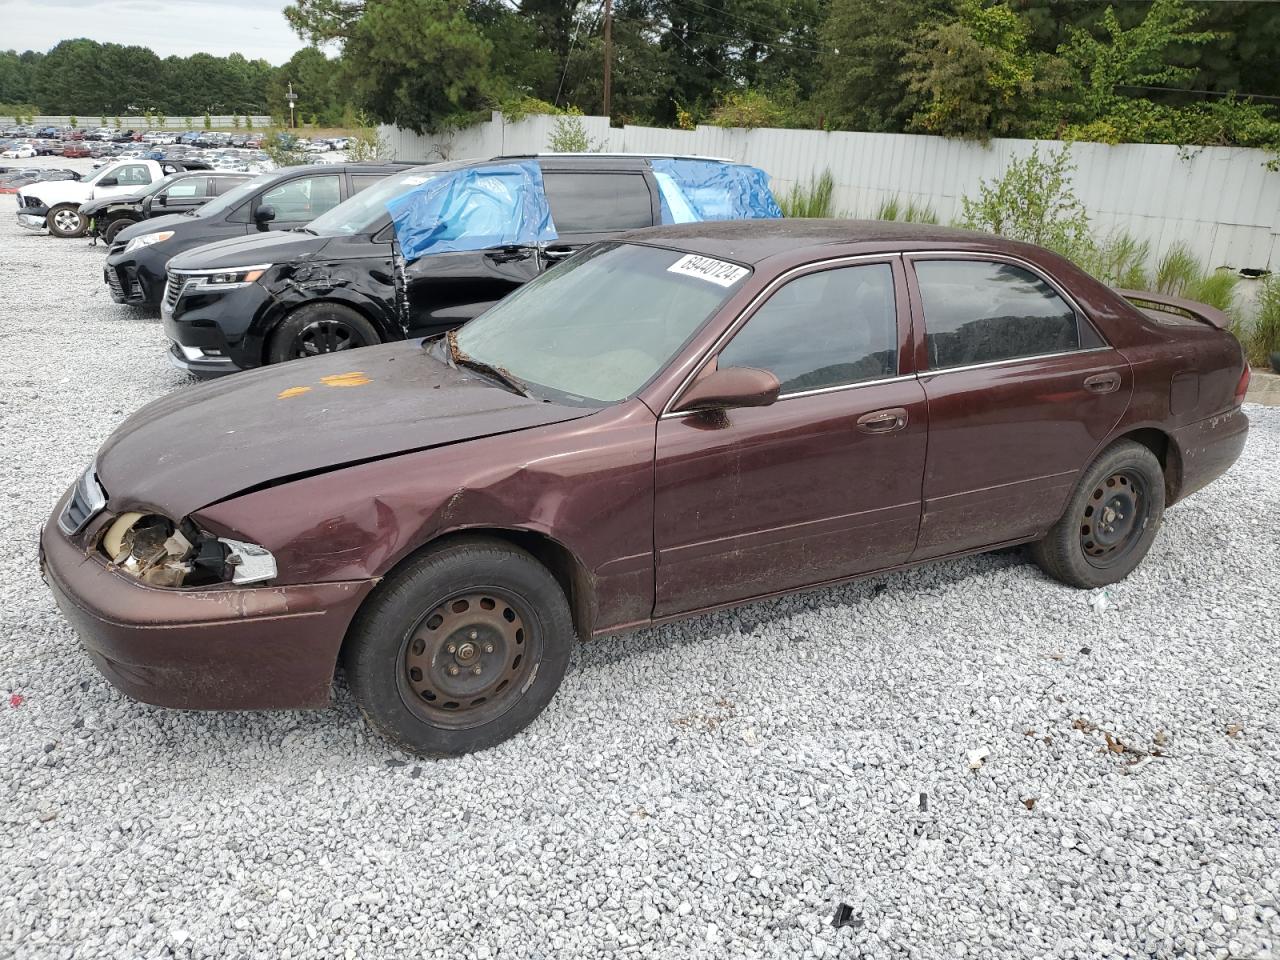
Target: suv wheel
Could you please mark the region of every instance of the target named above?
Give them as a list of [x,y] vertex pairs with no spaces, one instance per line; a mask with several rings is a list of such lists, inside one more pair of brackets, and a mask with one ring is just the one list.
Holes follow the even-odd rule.
[[552,574],[530,554],[499,539],[477,538],[449,542],[427,550],[381,583],[362,607],[345,644],[343,660],[351,693],[368,720],[406,750],[425,755],[456,755],[489,747],[511,737],[535,719],[557,691],[568,665],[574,632],[566,597]]
[[1125,440],[1108,447],[1083,474],[1062,518],[1031,550],[1035,560],[1047,574],[1066,584],[1084,588],[1100,587],[1122,580],[1144,559],[1159,529],[1165,504],[1165,478],[1159,461],[1146,446]]
[[105,243],[109,245],[114,241],[116,237],[122,230],[139,222],[125,217],[121,217],[110,222],[103,231],[103,238]]
[[290,313],[271,337],[267,359],[267,363],[279,363],[289,360],[352,349],[379,343],[381,339],[372,324],[355,310],[340,304],[326,302],[305,305]]
[[86,219],[80,215],[77,204],[60,204],[51,208],[47,216],[47,225],[51,234],[63,238],[75,238],[83,236],[87,228]]

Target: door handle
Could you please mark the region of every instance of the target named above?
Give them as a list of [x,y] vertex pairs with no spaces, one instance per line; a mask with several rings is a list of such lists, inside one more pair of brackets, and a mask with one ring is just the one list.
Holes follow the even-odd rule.
[[1113,392],[1119,388],[1121,381],[1120,374],[1113,372],[1108,372],[1087,377],[1083,383],[1085,389],[1098,394],[1107,394]]
[[860,416],[857,421],[858,429],[864,433],[873,434],[886,434],[902,429],[907,425],[908,419],[907,411],[900,407],[874,411]]
[[543,249],[543,254],[546,259],[550,261],[558,261],[566,259],[575,253],[577,249],[566,247],[548,247]]

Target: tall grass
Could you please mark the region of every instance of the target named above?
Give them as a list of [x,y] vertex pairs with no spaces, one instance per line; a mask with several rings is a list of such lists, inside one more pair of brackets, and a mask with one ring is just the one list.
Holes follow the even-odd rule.
[[798,184],[780,199],[779,204],[786,218],[829,218],[833,216],[834,179],[828,169],[820,175],[802,184]]
[[1109,234],[1101,241],[1086,249],[1080,258],[1080,265],[1088,272],[1110,286],[1131,289],[1146,289],[1149,284],[1146,268],[1150,255],[1150,241],[1139,241],[1126,231],[1118,230]]
[[1261,366],[1267,365],[1272,354],[1280,352],[1280,276],[1272,275],[1261,282],[1257,297],[1257,312],[1252,327],[1246,330],[1238,320],[1233,325],[1233,331],[1242,342],[1250,363]]
[[1158,261],[1155,276],[1155,291],[1171,295],[1191,297],[1191,292],[1200,282],[1204,274],[1198,261],[1188,248],[1179,244],[1170,248]]
[[898,196],[894,195],[882,202],[872,219],[879,220],[937,224],[939,219],[931,206],[925,203],[917,204],[914,199],[909,199],[905,206],[901,202]]

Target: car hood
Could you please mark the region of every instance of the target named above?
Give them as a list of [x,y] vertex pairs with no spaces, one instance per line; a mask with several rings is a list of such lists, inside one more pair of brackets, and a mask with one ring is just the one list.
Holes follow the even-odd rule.
[[114,510],[135,509],[157,512],[178,520],[207,505],[278,481],[393,455],[580,418],[595,411],[591,408],[563,406],[522,397],[465,368],[456,368],[434,358],[417,340],[327,355],[270,366],[177,391],[142,408],[117,428],[98,452],[97,474]]
[[54,181],[37,181],[22,188],[23,197],[33,197],[46,207],[51,207],[63,203],[73,202],[78,204],[90,198],[91,186],[80,181],[60,180]]
[[122,243],[134,239],[135,237],[167,229],[172,230],[188,226],[196,222],[196,218],[191,217],[180,214],[171,214],[144,220],[122,230],[117,234],[116,243]]
[[118,195],[110,197],[91,199],[81,204],[80,212],[87,215],[91,215],[113,206],[126,205],[138,205],[146,195],[145,190],[140,192]]
[[330,237],[292,231],[269,231],[208,243],[190,251],[176,255],[169,262],[169,267],[178,270],[227,268],[298,260],[318,253],[329,241]]

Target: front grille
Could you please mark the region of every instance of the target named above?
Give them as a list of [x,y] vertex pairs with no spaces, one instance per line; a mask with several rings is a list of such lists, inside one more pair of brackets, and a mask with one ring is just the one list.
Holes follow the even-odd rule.
[[120,278],[117,270],[107,266],[104,272],[106,281],[110,288],[113,295],[123,297],[126,295]]
[[58,519],[58,524],[62,531],[69,536],[76,534],[99,512],[106,506],[106,494],[97,479],[95,462],[78,480],[68,501]]
[[171,309],[175,306],[180,296],[183,284],[185,283],[185,278],[171,270],[167,272],[167,279],[164,297],[165,306]]

